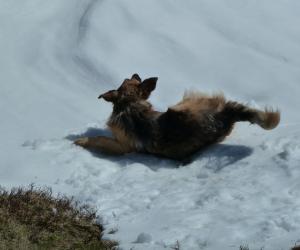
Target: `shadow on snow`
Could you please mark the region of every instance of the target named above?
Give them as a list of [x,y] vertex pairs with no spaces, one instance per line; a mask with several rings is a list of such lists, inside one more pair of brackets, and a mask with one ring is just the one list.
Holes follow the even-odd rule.
[[[174,168],[188,165],[194,162],[199,162],[200,165],[215,172],[221,171],[222,169],[239,161],[251,155],[253,151],[253,149],[249,147],[241,145],[217,144],[205,149],[194,155],[183,162],[180,162],[164,158],[158,157],[153,155],[141,153],[132,153],[120,156],[112,156],[100,153],[95,151],[89,150],[93,156],[103,159],[104,158],[123,166],[129,165],[135,163],[139,163],[144,165],[155,171],[161,168]],[[86,131],[80,134],[71,134],[65,137],[65,138],[69,140],[74,141],[79,138],[84,137],[105,136],[112,137],[112,133],[108,129],[104,129],[93,127],[88,127]]]

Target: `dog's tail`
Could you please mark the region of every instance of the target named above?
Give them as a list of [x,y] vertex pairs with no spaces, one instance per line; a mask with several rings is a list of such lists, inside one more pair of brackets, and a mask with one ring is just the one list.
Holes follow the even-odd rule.
[[274,129],[279,124],[280,120],[280,113],[278,110],[274,111],[273,109],[269,109],[267,108],[263,111],[255,109],[250,108],[242,104],[235,102],[228,101],[225,105],[223,112],[224,117],[228,117],[229,118],[234,122],[244,121],[248,121],[251,123],[257,124],[264,129],[269,130]]

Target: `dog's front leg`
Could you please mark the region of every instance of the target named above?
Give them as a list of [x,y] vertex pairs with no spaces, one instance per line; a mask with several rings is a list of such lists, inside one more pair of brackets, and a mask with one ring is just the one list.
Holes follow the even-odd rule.
[[85,137],[77,139],[74,143],[85,148],[100,151],[107,154],[119,155],[131,152],[131,150],[127,147],[123,145],[115,139],[107,137],[102,136],[98,136],[96,137]]

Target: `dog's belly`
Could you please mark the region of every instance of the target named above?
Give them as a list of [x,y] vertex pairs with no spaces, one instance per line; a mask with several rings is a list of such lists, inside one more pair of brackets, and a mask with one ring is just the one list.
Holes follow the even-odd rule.
[[198,113],[198,117],[194,117],[194,113],[187,111],[177,111],[170,108],[166,113],[162,114],[158,121],[159,131],[159,136],[156,149],[157,153],[170,158],[181,160],[202,149],[214,143],[222,141],[230,132],[232,128],[232,124],[227,124],[212,112],[206,112]]

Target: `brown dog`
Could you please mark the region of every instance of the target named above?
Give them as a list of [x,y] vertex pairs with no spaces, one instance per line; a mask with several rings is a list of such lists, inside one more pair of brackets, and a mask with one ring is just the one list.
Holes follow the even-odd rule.
[[98,150],[105,153],[114,154],[121,154],[133,152],[141,152],[154,154],[178,160],[184,160],[196,152],[212,144],[222,141],[232,130],[235,122],[244,121],[257,124],[261,127],[267,130],[275,128],[278,124],[280,120],[280,113],[277,111],[267,110],[263,111],[250,108],[242,104],[226,100],[223,95],[208,96],[198,93],[193,92],[185,94],[182,101],[176,105],[171,107],[165,112],[160,112],[153,110],[152,106],[147,100],[151,93],[156,87],[157,78],[155,77],[143,80],[135,73],[130,79],[125,79],[118,89],[109,91],[98,97],[113,103],[113,111],[107,123],[114,136],[114,138],[100,136],[96,137],[89,137],[81,138],[75,141],[76,144],[89,149]]

